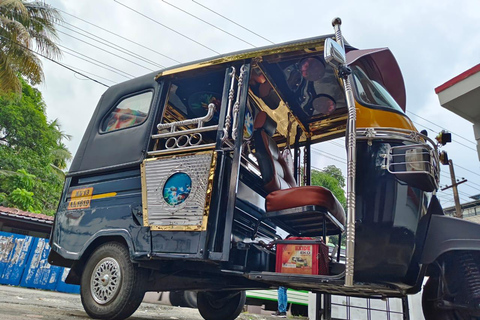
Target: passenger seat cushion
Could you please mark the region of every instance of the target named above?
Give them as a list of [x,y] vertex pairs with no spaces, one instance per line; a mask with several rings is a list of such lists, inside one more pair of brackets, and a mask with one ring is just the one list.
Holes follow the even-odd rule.
[[325,188],[317,186],[304,186],[298,187],[274,191],[269,194],[266,198],[266,212],[277,211],[310,205],[315,205],[323,207],[329,212],[343,225],[345,225],[346,219],[345,213],[343,207],[332,193],[332,192]]

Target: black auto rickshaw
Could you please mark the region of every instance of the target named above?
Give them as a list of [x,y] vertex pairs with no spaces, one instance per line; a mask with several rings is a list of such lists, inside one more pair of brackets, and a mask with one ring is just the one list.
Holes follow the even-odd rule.
[[[81,284],[82,304],[92,319],[125,319],[137,309],[146,291],[198,290],[198,309],[205,319],[235,319],[243,308],[246,289],[286,287],[322,293],[376,298],[403,297],[420,291],[427,276],[423,299],[424,317],[429,320],[480,319],[480,225],[445,216],[435,195],[439,181],[439,144],[418,131],[405,113],[406,97],[402,74],[389,49],[358,50],[343,41],[339,19],[334,19],[335,34],[233,53],[169,68],[113,86],[104,93],[92,117],[66,179],[51,238],[50,263],[71,268],[66,283]],[[310,185],[314,146],[345,136],[347,163],[347,212],[328,189]],[[329,255],[311,254],[313,246],[323,253],[322,240],[331,235],[347,236],[345,262],[340,259],[340,251]],[[279,248],[279,233],[292,235],[300,255]],[[316,263],[309,273],[295,272]],[[286,265],[297,271],[281,272]]]

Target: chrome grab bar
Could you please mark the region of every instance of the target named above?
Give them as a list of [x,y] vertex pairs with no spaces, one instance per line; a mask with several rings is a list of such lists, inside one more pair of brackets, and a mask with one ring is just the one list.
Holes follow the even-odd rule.
[[196,124],[198,125],[198,129],[202,127],[204,122],[206,122],[210,121],[213,117],[215,109],[215,105],[211,102],[208,106],[208,110],[206,115],[202,117],[191,119],[184,120],[170,123],[166,123],[162,124],[162,123],[157,124],[157,129],[159,130],[167,128],[171,128],[171,132],[175,132],[176,127],[178,126],[182,126]]
[[231,114],[232,104],[234,99],[235,89],[234,91],[235,77],[236,71],[235,67],[232,66],[232,72],[230,73],[231,79],[230,87],[228,97],[228,104],[227,108],[225,121],[225,125],[223,129],[223,133],[222,142],[224,143],[228,141],[229,137],[229,132],[231,124]]
[[[170,132],[166,132],[152,135],[152,139],[168,138],[164,144],[166,150],[181,150],[190,149],[194,147],[200,146],[203,138],[201,132],[212,131],[218,129],[218,125],[203,127],[204,122],[210,121],[213,117],[215,110],[215,105],[211,102],[208,106],[208,110],[206,116],[169,123],[161,123],[157,124],[157,129],[161,130],[170,128]],[[195,123],[198,128],[176,131],[178,126],[194,125]],[[153,153],[149,152],[150,156]]]
[[242,92],[242,88],[244,77],[246,72],[246,68],[243,64],[240,69],[240,73],[238,81],[237,89],[237,93],[236,100],[233,107],[233,118],[232,135],[232,139],[236,141],[238,129],[238,116],[240,104],[240,99]]

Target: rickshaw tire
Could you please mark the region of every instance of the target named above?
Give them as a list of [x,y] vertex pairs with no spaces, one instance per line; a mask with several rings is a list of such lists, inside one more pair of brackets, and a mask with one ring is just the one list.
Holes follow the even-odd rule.
[[[118,242],[109,242],[100,246],[95,250],[86,263],[84,271],[81,278],[80,295],[82,304],[87,314],[93,319],[116,320],[122,320],[127,318],[137,310],[141,303],[145,294],[145,285],[148,274],[145,269],[139,268],[131,262],[128,248],[124,245]],[[98,292],[107,288],[110,292],[114,286],[115,288],[111,294]],[[96,282],[98,290],[92,289],[92,283]],[[108,281],[107,285],[100,287],[105,281]],[[110,282],[116,278],[118,282]],[[111,283],[113,286],[107,286]],[[120,276],[117,275],[119,270]]]
[[455,310],[448,310],[439,308],[436,303],[438,288],[440,281],[438,277],[430,277],[427,281],[423,288],[422,299],[422,309],[424,316],[425,320],[480,320],[480,317],[473,317],[469,315],[459,312]]
[[212,291],[208,292],[204,291],[200,291],[197,295],[197,304],[199,312],[205,320],[235,320],[242,311],[246,301],[246,295],[245,291],[238,291],[237,294],[232,295],[228,300],[225,300],[229,293],[228,291]]

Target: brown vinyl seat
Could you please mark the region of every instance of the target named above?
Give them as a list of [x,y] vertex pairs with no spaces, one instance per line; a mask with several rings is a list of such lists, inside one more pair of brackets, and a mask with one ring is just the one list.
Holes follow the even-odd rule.
[[255,120],[253,137],[255,149],[255,153],[261,172],[265,190],[269,193],[266,198],[266,213],[265,217],[273,221],[281,228],[292,234],[306,236],[312,236],[338,234],[343,231],[345,222],[345,213],[343,208],[331,191],[325,188],[317,186],[305,186],[297,187],[293,174],[285,159],[280,152],[276,143],[272,137],[276,130],[276,123],[263,111],[257,115]]

